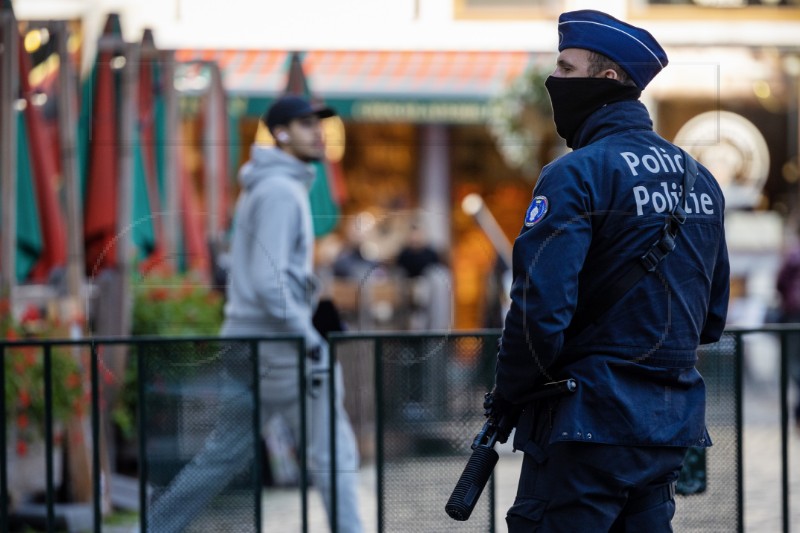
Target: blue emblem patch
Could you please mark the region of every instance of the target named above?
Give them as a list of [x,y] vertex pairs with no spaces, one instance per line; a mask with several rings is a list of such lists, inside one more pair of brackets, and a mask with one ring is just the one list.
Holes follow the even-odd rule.
[[549,204],[547,198],[544,196],[536,196],[533,200],[527,210],[525,221],[525,226],[531,227],[544,218],[544,217],[548,211]]

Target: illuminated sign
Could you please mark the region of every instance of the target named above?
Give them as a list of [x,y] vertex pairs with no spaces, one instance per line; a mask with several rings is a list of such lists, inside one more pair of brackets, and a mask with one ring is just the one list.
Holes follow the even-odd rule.
[[448,102],[424,101],[420,102],[404,101],[367,101],[354,101],[351,111],[351,119],[369,122],[401,122],[471,124],[485,122],[489,115],[489,105],[484,102]]

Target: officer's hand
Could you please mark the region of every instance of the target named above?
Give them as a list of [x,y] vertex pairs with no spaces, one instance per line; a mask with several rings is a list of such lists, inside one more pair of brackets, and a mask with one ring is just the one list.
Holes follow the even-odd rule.
[[504,415],[513,411],[514,407],[512,403],[507,400],[494,389],[490,392],[486,393],[483,406],[484,406],[484,416],[499,421]]
[[485,395],[484,408],[484,415],[489,418],[489,422],[494,426],[496,433],[496,442],[502,444],[507,441],[513,428],[515,427],[521,412],[521,407],[512,403],[499,394],[496,389]]

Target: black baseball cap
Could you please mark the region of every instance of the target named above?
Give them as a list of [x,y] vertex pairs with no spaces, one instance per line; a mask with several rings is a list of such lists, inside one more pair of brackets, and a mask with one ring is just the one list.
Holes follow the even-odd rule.
[[312,103],[303,97],[292,95],[284,95],[275,100],[263,116],[262,120],[271,132],[278,126],[289,124],[292,120],[303,117],[315,115],[320,118],[327,118],[337,115],[334,110],[326,106]]

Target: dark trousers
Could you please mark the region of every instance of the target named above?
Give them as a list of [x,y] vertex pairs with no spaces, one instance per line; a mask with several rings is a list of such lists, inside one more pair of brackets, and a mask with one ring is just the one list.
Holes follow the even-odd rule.
[[524,456],[516,499],[506,517],[509,533],[558,532],[642,532],[653,533],[672,532],[671,521],[675,512],[674,489],[687,449],[680,447],[651,447],[596,444],[581,442],[560,442],[546,445],[550,432],[540,426],[532,438],[524,446]]

